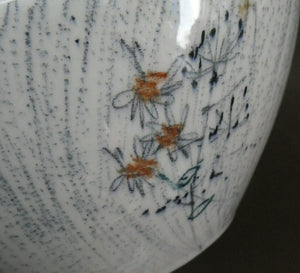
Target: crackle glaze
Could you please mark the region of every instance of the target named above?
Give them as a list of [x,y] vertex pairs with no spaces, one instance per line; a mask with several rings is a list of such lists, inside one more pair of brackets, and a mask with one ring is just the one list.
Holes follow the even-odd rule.
[[297,29],[299,9],[298,0],[94,0],[0,0],[0,272],[87,273],[131,273],[170,272],[199,254],[221,235],[230,223],[254,170],[271,129],[282,95],[290,66]]

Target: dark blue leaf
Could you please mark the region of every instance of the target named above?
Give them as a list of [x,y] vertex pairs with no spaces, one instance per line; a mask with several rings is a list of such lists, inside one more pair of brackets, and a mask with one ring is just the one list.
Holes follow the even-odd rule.
[[193,167],[187,170],[181,177],[178,181],[177,184],[178,189],[182,188],[191,183],[197,174],[198,170],[200,169],[200,165]]
[[202,214],[208,206],[212,201],[213,200],[215,195],[212,195],[210,198],[203,201],[197,206],[196,206],[191,214],[188,219],[191,220],[193,220]]
[[159,173],[158,172],[158,177],[163,181],[167,183],[175,190],[177,190],[177,185],[170,180],[165,174]]

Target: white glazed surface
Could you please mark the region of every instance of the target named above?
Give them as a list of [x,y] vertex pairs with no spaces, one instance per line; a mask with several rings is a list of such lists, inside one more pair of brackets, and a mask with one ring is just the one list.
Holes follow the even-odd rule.
[[[283,92],[292,56],[298,21],[299,1],[243,0],[162,1],[96,0],[21,0],[17,1],[0,1],[0,257],[0,272],[96,272],[122,272],[126,273],[169,272],[185,263],[208,247],[229,225],[250,179],[271,129]],[[154,85],[150,95],[145,93],[147,83]],[[138,167],[139,162],[144,164],[139,174],[130,170]]]

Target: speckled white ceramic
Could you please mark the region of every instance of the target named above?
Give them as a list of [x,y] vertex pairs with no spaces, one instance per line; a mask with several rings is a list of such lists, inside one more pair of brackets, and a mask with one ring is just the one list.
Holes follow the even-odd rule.
[[56,0],[0,0],[0,272],[9,273],[127,273],[170,272],[200,253],[219,237],[230,223],[256,165],[272,126],[282,95],[290,66],[297,29],[299,9],[299,0]]

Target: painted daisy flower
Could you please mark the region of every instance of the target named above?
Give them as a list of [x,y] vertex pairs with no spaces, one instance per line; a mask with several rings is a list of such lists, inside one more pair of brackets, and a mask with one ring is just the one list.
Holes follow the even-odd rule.
[[137,58],[137,53],[140,52],[140,48],[135,42],[135,46],[131,48],[126,44],[124,40],[121,40],[121,47],[130,54],[130,60],[132,61],[137,74],[134,82],[129,90],[126,90],[119,93],[113,98],[112,105],[115,109],[125,108],[131,104],[131,111],[130,118],[132,121],[135,117],[137,112],[139,112],[140,123],[142,128],[144,128],[145,120],[145,113],[149,115],[153,119],[158,119],[158,114],[157,105],[170,105],[174,100],[172,93],[173,92],[182,86],[182,80],[175,82],[173,81],[179,69],[183,59],[180,57],[175,60],[167,72],[158,72],[152,71],[144,72]]
[[[161,150],[166,149],[168,153],[169,158],[173,162],[177,160],[177,152],[181,151],[183,155],[187,158],[189,157],[191,144],[198,142],[202,142],[203,138],[198,136],[198,134],[194,132],[190,133],[183,133],[188,115],[189,110],[189,106],[187,104],[183,110],[181,116],[180,122],[175,122],[175,119],[172,113],[166,105],[164,109],[167,122],[160,124],[156,122],[152,121],[148,122],[147,126],[151,128],[153,132],[140,140],[145,150],[152,150],[154,154]],[[153,148],[154,142],[156,147]]]
[[145,195],[144,188],[144,183],[151,187],[155,187],[150,181],[153,177],[157,168],[158,168],[158,163],[155,158],[149,158],[146,149],[140,155],[137,150],[137,141],[135,137],[134,141],[133,148],[134,155],[131,155],[131,161],[126,163],[124,161],[123,153],[119,147],[113,152],[106,148],[104,149],[107,153],[113,157],[120,167],[118,171],[119,175],[113,181],[109,189],[114,192],[121,186],[124,184],[127,184],[129,192],[133,193],[136,188],[143,197]]

